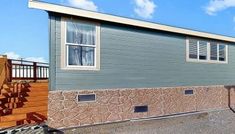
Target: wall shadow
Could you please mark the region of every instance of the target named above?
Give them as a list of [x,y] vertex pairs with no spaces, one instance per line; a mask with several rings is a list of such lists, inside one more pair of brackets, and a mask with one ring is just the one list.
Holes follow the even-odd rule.
[[[227,88],[228,94],[228,106],[230,110],[234,113],[235,113],[235,108],[232,107],[231,98],[231,91],[235,92],[235,86],[225,86],[226,90]],[[234,97],[235,97],[235,96],[234,95]]]

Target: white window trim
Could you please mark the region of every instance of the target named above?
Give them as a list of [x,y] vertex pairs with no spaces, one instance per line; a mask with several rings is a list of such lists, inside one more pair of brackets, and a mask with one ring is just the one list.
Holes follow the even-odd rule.
[[[100,24],[98,23],[91,22],[87,21],[79,20],[71,18],[67,18],[63,17],[61,19],[61,69],[66,70],[90,70],[99,71],[100,69]],[[81,45],[83,46],[94,47],[95,49],[94,56],[95,54],[94,61],[94,66],[86,66],[68,65],[68,46],[69,45],[80,45],[82,44],[70,43],[66,43],[66,21],[72,19],[74,21],[81,22],[79,23],[91,24],[96,26],[96,42],[95,46],[93,45]]]
[[[228,45],[227,45],[223,43],[217,42],[217,60],[210,60],[210,41],[206,41],[207,43],[207,60],[200,60],[199,57],[199,41],[205,41],[205,40],[194,38],[189,37],[187,38],[186,39],[186,62],[192,62],[207,63],[222,64],[228,64]],[[189,58],[189,39],[193,39],[197,40],[197,59],[193,59]],[[226,55],[225,53],[226,57],[226,60],[224,61],[219,61],[219,50],[218,48],[220,44],[225,45]]]

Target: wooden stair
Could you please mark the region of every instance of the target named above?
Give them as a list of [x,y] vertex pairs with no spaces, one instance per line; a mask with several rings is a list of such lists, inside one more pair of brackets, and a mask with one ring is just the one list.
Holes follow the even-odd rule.
[[[5,116],[1,118],[3,120],[0,123],[1,128],[4,128],[14,126],[27,124],[34,123],[39,123],[45,121],[47,116],[47,112],[45,111],[38,111],[38,112],[30,114],[26,115],[28,114],[17,114]],[[28,119],[29,118],[31,119]]]
[[12,127],[13,126],[26,124],[35,123],[40,123],[46,120],[47,119],[48,99],[48,84],[47,82],[43,83],[26,83],[20,82],[22,83],[12,83],[4,84],[2,87],[0,94],[0,128]]

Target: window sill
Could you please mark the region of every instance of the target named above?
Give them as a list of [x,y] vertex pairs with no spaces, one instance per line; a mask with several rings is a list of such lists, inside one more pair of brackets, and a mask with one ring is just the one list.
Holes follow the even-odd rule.
[[100,68],[94,67],[64,67],[60,69],[63,70],[69,70],[67,71],[72,70],[85,71],[100,71]]
[[187,59],[186,62],[200,63],[204,63],[213,64],[228,64],[228,61],[218,61],[204,60],[197,60]]

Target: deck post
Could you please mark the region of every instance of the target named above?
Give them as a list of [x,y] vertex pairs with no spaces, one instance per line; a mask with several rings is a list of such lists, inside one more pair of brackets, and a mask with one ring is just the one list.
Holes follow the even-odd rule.
[[7,78],[9,82],[12,82],[12,72],[13,71],[12,67],[13,69],[12,65],[12,61],[13,60],[9,59],[7,61],[7,76],[8,74]]
[[37,80],[37,62],[33,62],[33,77],[35,83]]

